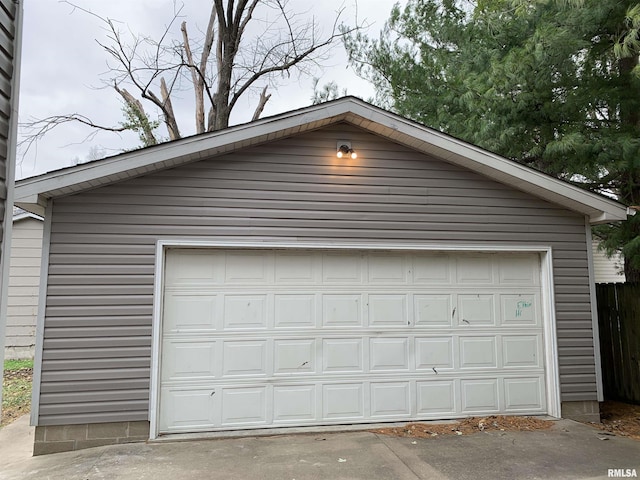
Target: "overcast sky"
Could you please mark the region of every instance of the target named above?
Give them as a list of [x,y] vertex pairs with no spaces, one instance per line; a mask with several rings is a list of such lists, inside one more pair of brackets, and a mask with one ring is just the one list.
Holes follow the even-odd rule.
[[[107,55],[96,41],[107,42],[106,32],[98,19],[55,0],[25,0],[20,99],[20,121],[72,113],[83,114],[100,124],[116,125],[123,120],[120,97],[111,89],[101,88],[108,72]],[[91,130],[79,124],[68,124],[54,129],[22,158],[18,158],[16,177],[23,178],[74,164],[76,160],[85,161],[92,150],[104,151],[108,156],[139,145],[137,134],[102,133],[90,139],[86,139]],[[121,21],[121,27],[137,34],[158,35],[172,18],[174,9],[172,0],[74,0],[77,4],[102,16]],[[334,80],[351,94],[366,98],[373,96],[373,88],[346,67],[346,57],[342,43],[337,43],[322,68],[315,72],[322,85]],[[309,105],[313,90],[311,76],[301,78],[294,76],[281,88],[271,90],[272,96],[264,111],[264,117]],[[323,0],[313,3],[306,0],[290,0],[291,8],[316,18],[326,34],[330,29],[337,11],[343,3],[347,9],[344,18],[347,24],[355,19],[354,0]],[[377,36],[396,0],[358,0],[358,17],[370,23],[369,35]],[[188,0],[182,12],[192,36],[206,27],[211,0]],[[193,134],[192,92],[184,92],[173,100],[181,122],[182,135]],[[250,95],[238,104],[232,123],[240,123],[250,120],[257,98]],[[158,133],[166,137],[166,128],[161,126]],[[157,113],[145,104],[149,114]],[[179,21],[173,30],[179,34]]]

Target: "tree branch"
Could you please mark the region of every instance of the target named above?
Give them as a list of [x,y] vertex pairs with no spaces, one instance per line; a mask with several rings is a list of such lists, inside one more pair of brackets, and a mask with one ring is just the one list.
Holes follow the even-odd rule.
[[95,123],[89,118],[81,114],[73,113],[74,114],[58,115],[52,116],[37,120],[21,123],[19,128],[30,133],[22,136],[22,138],[16,145],[22,149],[23,157],[27,153],[34,144],[48,133],[61,125],[68,123],[80,123],[97,130],[120,133],[129,129],[124,126],[115,127],[102,125]]
[[170,94],[163,76],[160,84],[161,88],[162,102],[164,106],[164,109],[167,113],[167,117],[165,117],[165,121],[169,132],[170,139],[175,140],[181,138],[175,115],[173,109],[170,97]]
[[253,116],[252,121],[258,120],[262,113],[266,104],[271,97],[271,94],[266,94],[268,86],[265,86],[261,92],[259,102],[254,112]]

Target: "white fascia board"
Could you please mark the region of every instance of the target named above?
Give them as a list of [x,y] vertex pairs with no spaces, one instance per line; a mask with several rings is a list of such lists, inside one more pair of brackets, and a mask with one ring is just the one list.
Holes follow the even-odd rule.
[[[354,103],[352,113],[370,121],[384,125],[393,131],[415,138],[421,139],[429,147],[423,148],[413,145],[414,148],[436,156],[450,162],[489,176],[492,178],[552,202],[589,216],[591,224],[623,220],[627,218],[626,207],[619,203],[592,193],[527,167],[435,130],[425,127],[386,111],[372,107],[365,103]],[[394,140],[404,144],[395,134]]]
[[34,214],[29,212],[24,212],[14,216],[13,215],[13,219],[12,219],[14,223],[21,220],[25,219],[30,218],[40,221],[43,221],[43,217]]

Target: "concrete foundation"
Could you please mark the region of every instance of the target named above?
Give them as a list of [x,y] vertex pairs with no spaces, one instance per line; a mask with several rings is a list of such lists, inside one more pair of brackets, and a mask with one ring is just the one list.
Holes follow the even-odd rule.
[[594,400],[592,401],[577,401],[561,402],[561,417],[581,422],[601,423],[600,416],[599,403]]
[[34,356],[34,346],[5,346],[5,360],[33,360]]
[[143,442],[149,439],[149,421],[136,421],[134,422],[118,422],[91,424],[48,426],[39,426],[35,428],[35,436],[33,456],[77,450],[93,447],[136,442]]

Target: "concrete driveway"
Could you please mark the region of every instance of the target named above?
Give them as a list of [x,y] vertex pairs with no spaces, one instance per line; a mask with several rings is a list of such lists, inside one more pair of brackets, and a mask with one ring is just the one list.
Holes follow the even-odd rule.
[[591,427],[567,420],[558,420],[552,430],[531,432],[488,432],[465,436],[451,436],[426,439],[394,438],[362,431],[358,432],[289,435],[109,446],[30,458],[30,444],[34,438],[26,417],[0,431],[0,479],[56,479],[75,480],[98,479],[148,479],[171,478],[266,480],[359,479],[374,480],[457,479],[577,479],[608,478],[608,469],[634,469],[640,473],[640,441],[606,435]]

